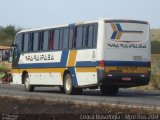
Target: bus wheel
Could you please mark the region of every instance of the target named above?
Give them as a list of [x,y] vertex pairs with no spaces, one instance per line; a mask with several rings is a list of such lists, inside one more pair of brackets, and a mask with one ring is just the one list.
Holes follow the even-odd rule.
[[64,78],[64,89],[66,94],[71,95],[76,95],[74,94],[78,95],[76,94],[81,94],[83,90],[82,88],[76,88],[73,86],[71,74],[67,73]]
[[118,93],[119,87],[117,86],[106,86],[102,85],[101,87],[100,85],[100,90],[102,95],[114,96]]
[[31,92],[34,91],[34,86],[30,85],[30,81],[29,76],[28,74],[25,74],[24,79],[25,85],[25,89],[27,92]]

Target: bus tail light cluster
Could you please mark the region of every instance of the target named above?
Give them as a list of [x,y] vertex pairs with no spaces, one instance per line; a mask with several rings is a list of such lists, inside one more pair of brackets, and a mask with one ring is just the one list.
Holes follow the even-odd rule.
[[99,62],[99,66],[101,67],[105,67],[105,62],[106,61],[102,60],[100,61]]

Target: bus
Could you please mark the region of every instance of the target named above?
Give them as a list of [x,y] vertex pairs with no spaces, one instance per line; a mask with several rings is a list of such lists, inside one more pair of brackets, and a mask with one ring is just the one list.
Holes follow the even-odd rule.
[[13,51],[12,58],[12,70],[13,84],[24,84],[26,91],[30,92],[34,91],[34,88],[40,86],[59,86],[60,91],[70,95],[77,94],[81,94],[84,89],[100,89],[102,95],[116,95],[120,88],[125,88],[137,86],[147,85],[150,80],[151,53],[150,34],[150,30],[149,23],[145,21],[135,20],[111,19],[100,19],[96,21],[87,21],[57,26],[42,28],[35,29],[23,30],[16,34],[15,40],[12,46]]

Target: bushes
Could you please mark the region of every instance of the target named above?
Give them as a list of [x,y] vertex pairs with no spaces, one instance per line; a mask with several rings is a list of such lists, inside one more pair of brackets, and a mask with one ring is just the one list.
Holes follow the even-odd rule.
[[152,41],[151,44],[151,53],[154,54],[160,54],[160,42],[158,41]]
[[10,72],[11,70],[11,69],[5,66],[0,66],[0,72]]
[[21,30],[20,28],[16,29],[15,26],[10,25],[5,27],[0,26],[0,45],[4,45],[9,46],[11,45],[14,39],[17,32]]
[[151,83],[154,87],[156,89],[160,89],[160,54],[158,55],[159,54],[154,54],[153,56],[152,54],[152,58],[151,73]]

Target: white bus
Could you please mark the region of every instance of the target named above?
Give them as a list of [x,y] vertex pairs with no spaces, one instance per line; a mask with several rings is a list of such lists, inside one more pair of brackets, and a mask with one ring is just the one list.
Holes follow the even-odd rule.
[[30,92],[33,91],[36,86],[59,86],[61,91],[67,94],[80,94],[84,88],[95,89],[100,88],[101,93],[104,95],[116,95],[120,87],[128,87],[146,85],[150,82],[150,61],[151,57],[150,34],[150,30],[149,25],[146,21],[130,20],[102,19],[95,21],[77,23],[51,27],[45,28],[24,30],[19,32],[16,36],[14,43],[12,66],[13,67],[12,71],[13,81],[14,84],[24,84],[26,91]]

